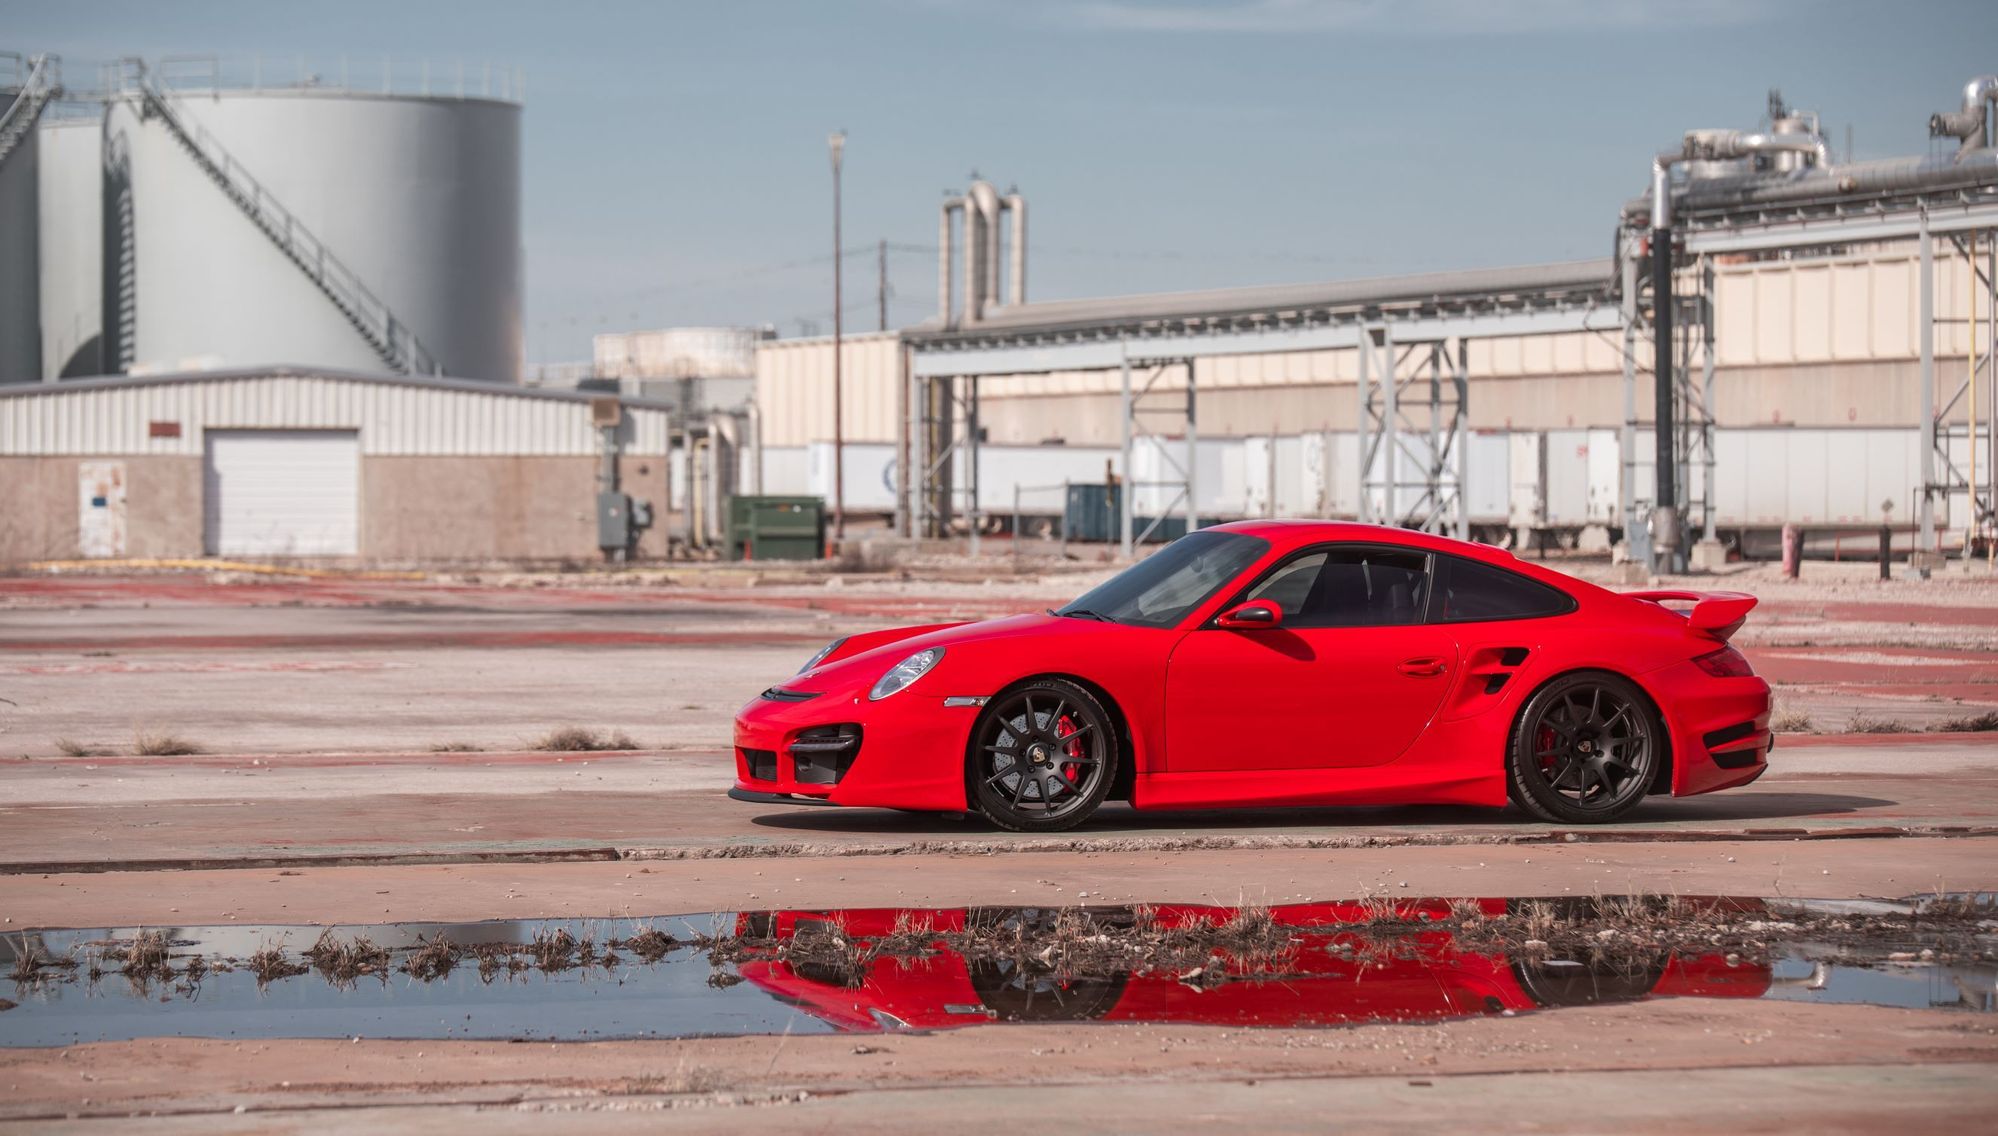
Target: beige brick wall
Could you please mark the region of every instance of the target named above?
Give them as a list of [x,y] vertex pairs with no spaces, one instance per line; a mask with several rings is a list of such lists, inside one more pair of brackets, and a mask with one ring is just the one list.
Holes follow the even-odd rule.
[[[361,559],[369,562],[598,559],[594,507],[596,459],[576,456],[418,457],[363,457],[360,489]],[[124,462],[127,488],[127,558],[186,558],[203,556],[203,474],[201,457],[127,455],[102,459],[79,456],[0,456],[0,565],[78,557],[79,464],[93,459]],[[619,471],[627,494],[652,501],[658,521],[641,540],[641,556],[662,556],[666,550],[667,464],[662,457],[626,456]]]
[[200,556],[202,549],[201,459],[188,457],[126,455],[100,459],[78,456],[0,456],[0,564],[79,556],[79,465],[92,459],[124,463],[127,491],[127,556],[153,558]]

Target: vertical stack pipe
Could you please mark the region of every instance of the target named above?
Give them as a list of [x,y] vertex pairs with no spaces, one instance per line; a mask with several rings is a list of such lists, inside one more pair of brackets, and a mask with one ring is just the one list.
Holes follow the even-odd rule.
[[1654,160],[1652,171],[1653,195],[1650,246],[1653,293],[1655,494],[1652,523],[1654,571],[1672,571],[1679,551],[1675,485],[1676,466],[1674,421],[1673,282],[1670,166],[1678,156],[1664,153]]

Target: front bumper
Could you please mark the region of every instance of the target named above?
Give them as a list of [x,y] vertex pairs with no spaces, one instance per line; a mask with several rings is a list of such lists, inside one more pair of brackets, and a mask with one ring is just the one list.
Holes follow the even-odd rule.
[[[768,803],[814,803],[958,812],[966,809],[965,756],[970,730],[978,712],[975,706],[946,706],[943,697],[906,691],[878,701],[868,701],[863,693],[825,694],[802,701],[781,701],[758,697],[740,709],[733,725],[737,780],[733,797]],[[857,743],[836,762],[814,744],[829,727],[852,726]]]

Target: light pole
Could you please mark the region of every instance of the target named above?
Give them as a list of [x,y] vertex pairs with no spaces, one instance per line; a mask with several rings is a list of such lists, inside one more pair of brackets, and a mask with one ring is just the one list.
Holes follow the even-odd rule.
[[845,133],[836,130],[828,138],[833,182],[833,235],[834,251],[833,274],[834,307],[833,316],[833,382],[834,482],[833,541],[835,550],[844,537],[843,416],[842,238],[841,231],[841,171]]

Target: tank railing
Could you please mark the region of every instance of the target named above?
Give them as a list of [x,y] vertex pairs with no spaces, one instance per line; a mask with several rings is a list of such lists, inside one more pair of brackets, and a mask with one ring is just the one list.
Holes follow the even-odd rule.
[[16,95],[0,118],[0,160],[4,160],[33,126],[43,108],[61,88],[59,58],[51,55],[38,55],[24,59],[16,53],[6,53],[5,57],[13,62],[13,79],[9,85],[17,88]]
[[172,104],[172,96],[152,82],[142,63],[134,60],[123,74],[135,80],[133,88],[246,214],[326,294],[390,366],[409,374],[441,374],[441,367],[412,331],[367,285],[214,138],[205,127],[182,116]]
[[[495,100],[520,103],[525,97],[526,82],[524,69],[486,61],[471,65],[463,61],[397,60],[384,56],[355,59],[343,54],[330,61],[314,60],[303,54],[290,57],[251,56],[244,60],[204,54],[161,56],[150,70],[150,81],[162,90],[181,95],[244,91],[260,93],[311,93]],[[134,71],[124,64],[108,67],[104,81],[106,96],[136,93]]]

